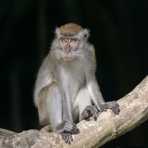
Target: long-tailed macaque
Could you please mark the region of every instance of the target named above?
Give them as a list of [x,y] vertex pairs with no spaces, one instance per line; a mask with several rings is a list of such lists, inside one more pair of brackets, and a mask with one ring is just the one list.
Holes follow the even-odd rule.
[[76,123],[84,119],[88,120],[92,116],[95,120],[98,114],[98,113],[108,108],[112,109],[115,114],[119,114],[119,105],[115,101],[109,102],[105,102],[103,98],[99,87],[95,77],[96,66],[95,53],[93,45],[88,42],[89,32],[87,29],[83,28],[79,25],[74,23],[70,23],[63,25],[55,30],[55,37],[51,45],[49,53],[44,60],[39,70],[37,78],[35,87],[34,100],[36,106],[38,110],[40,123],[43,125],[50,124],[53,131],[55,131],[61,134],[66,143],[71,143],[73,139],[72,138],[72,134],[76,134],[79,133],[79,129],[77,128]]

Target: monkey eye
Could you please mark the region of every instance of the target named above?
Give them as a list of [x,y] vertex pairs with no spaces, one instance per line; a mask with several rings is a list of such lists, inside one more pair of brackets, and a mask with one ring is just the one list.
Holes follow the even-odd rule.
[[88,38],[88,35],[86,34],[84,34],[84,38]]
[[79,40],[76,38],[72,38],[71,41],[76,42]]
[[60,38],[60,41],[63,42],[65,41],[65,38]]
[[69,41],[69,39],[67,38],[60,38],[60,41],[64,43],[68,43]]

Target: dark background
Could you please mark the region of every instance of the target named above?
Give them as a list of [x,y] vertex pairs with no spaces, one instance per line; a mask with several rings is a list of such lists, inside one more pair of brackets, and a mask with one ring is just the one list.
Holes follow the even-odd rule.
[[[18,131],[34,128],[38,128],[38,123],[37,112],[33,104],[33,89],[37,71],[42,60],[49,50],[50,44],[54,34],[55,27],[68,22],[76,22],[91,30],[91,35],[90,40],[95,46],[98,65],[97,74],[97,78],[100,84],[102,92],[106,100],[117,99],[123,96],[129,92],[147,75],[148,69],[148,41],[147,43],[148,35],[148,1],[146,0],[111,0],[109,1],[99,0],[39,0],[1,0],[0,3],[0,95],[0,127]],[[146,121],[145,123],[131,132],[121,137],[116,140],[105,145],[103,148],[118,148],[131,147],[135,148],[148,147],[148,126]]]

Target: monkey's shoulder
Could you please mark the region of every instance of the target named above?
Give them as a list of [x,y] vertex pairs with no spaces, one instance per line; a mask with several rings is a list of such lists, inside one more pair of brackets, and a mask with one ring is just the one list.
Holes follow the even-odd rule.
[[54,69],[55,65],[54,67],[54,62],[50,61],[53,60],[49,58],[49,55],[47,55],[44,59],[39,69],[37,76],[36,84],[40,83],[38,84],[42,85],[40,84],[44,85],[40,87],[42,87],[46,86],[54,80],[54,76],[53,73]]
[[92,71],[92,68],[95,72],[96,66],[96,62],[95,47],[91,44],[89,42],[86,46],[86,52],[84,54],[83,58],[83,62],[86,68],[86,70],[90,71],[90,68]]
[[95,50],[95,48],[92,44],[88,43],[87,46],[87,56],[92,59],[94,59],[92,60],[96,59]]

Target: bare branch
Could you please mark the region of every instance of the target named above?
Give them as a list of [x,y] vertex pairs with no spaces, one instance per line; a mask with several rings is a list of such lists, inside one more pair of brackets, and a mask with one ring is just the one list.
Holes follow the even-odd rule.
[[82,147],[86,148],[97,147],[101,146],[107,142],[112,140],[122,135],[136,127],[148,119],[148,75],[134,90],[122,98],[118,100],[119,105],[121,110],[119,115],[114,115],[111,110],[101,113],[97,120],[98,121],[81,121],[78,125],[78,126],[80,130],[80,134],[73,136],[74,140],[72,144],[70,145],[64,143],[64,142],[58,134],[54,133],[49,133],[48,131],[48,127],[45,127],[39,131],[37,130],[32,130],[24,131],[20,133],[14,133],[9,136],[5,136],[1,137],[0,135],[0,147],[5,147],[3,148],[10,146],[16,148],[43,148],[41,147],[48,148],[82,148]]

